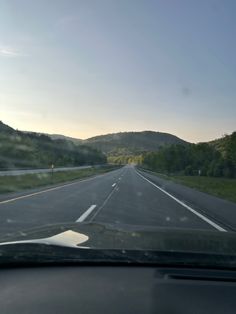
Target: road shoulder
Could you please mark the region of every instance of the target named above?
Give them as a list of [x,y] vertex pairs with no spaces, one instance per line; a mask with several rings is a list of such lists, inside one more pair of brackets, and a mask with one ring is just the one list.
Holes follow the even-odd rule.
[[158,175],[154,175],[153,173],[147,172],[139,169],[138,171],[145,177],[175,197],[179,199],[187,205],[191,206],[199,212],[227,227],[227,229],[236,231],[236,204],[232,202],[222,199],[194,189],[175,182],[158,177]]

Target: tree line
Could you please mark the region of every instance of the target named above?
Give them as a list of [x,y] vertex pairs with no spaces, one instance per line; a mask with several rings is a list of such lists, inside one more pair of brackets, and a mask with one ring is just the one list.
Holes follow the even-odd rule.
[[149,152],[144,154],[141,163],[141,165],[151,170],[168,173],[178,173],[188,175],[197,175],[219,177],[236,178],[236,131],[230,135],[226,135],[222,139],[207,143],[192,144],[186,145],[172,145],[168,147],[163,147],[157,152]]
[[60,139],[56,140],[53,140],[48,136],[35,133],[26,133],[19,131],[12,130],[11,132],[0,132],[0,169],[19,168],[37,168],[41,167],[45,168],[49,167],[53,164],[55,167],[66,166],[78,166],[88,164],[102,164],[107,162],[105,155],[93,148],[83,145],[79,146],[70,141]]

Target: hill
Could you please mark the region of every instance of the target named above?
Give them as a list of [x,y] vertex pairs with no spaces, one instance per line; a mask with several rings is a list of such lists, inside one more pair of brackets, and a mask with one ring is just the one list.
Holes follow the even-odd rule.
[[63,135],[59,134],[47,134],[51,139],[55,140],[60,139],[70,141],[74,143],[75,144],[82,144],[83,140],[76,138]]
[[76,138],[67,136],[60,134],[53,134],[37,132],[23,131],[21,131],[27,134],[31,134],[32,133],[40,135],[45,135],[49,137],[53,140],[57,140],[60,139],[73,142],[73,143],[77,145],[78,144],[82,144],[83,140]]
[[104,153],[109,156],[130,155],[137,155],[143,152],[152,151],[157,151],[163,146],[174,144],[181,144],[185,145],[189,143],[171,134],[151,131],[144,131],[142,132],[126,132],[116,133],[104,135],[93,137],[83,141],[83,143],[89,146],[100,150]]
[[9,134],[11,134],[15,132],[15,130],[9,126],[5,124],[1,121],[0,122],[0,133],[4,132],[2,133],[7,132]]
[[226,135],[222,138],[210,142],[186,145],[172,145],[167,147],[163,147],[157,152],[148,152],[142,155],[139,163],[151,170],[159,172],[176,174],[195,175],[201,176],[235,178],[236,176],[236,132],[234,132],[230,135]]
[[230,160],[235,166],[236,168],[236,131],[229,135],[224,135],[223,137],[210,142],[208,143],[212,146],[218,151],[220,152],[223,157],[224,158]]
[[87,164],[106,163],[106,157],[100,152],[94,148],[83,145],[78,146],[71,141],[60,139],[53,140],[49,136],[37,133],[22,132],[14,129],[1,122],[0,123],[0,168],[36,168],[41,167],[46,168],[53,164],[56,166],[77,166]]
[[234,144],[235,146],[236,136],[236,131],[235,131],[231,134],[227,134],[223,136],[222,137],[209,142],[209,144],[214,146],[217,149],[222,152],[227,149],[228,146]]

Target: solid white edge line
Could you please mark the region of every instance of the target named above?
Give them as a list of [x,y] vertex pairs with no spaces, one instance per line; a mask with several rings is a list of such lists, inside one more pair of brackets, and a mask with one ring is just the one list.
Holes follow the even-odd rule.
[[83,222],[88,216],[96,207],[98,205],[91,205],[76,221],[77,222]]
[[181,205],[200,218],[206,222],[219,231],[223,232],[227,232],[227,230],[226,230],[206,217],[195,210],[178,199],[163,189],[146,178],[137,171],[136,172],[137,174],[145,180],[167,195]]
[[[0,201],[0,204],[3,204],[15,201],[17,200],[26,198],[41,194],[55,190],[68,186],[73,185],[79,182],[73,182],[73,183],[68,184],[52,188],[48,189],[33,193],[25,195],[10,199],[2,201]],[[80,182],[82,181],[78,181]]]
[[100,174],[93,177],[92,177],[85,179],[79,179],[74,182],[70,183],[69,183],[62,185],[47,189],[37,192],[36,192],[29,194],[24,195],[14,198],[6,200],[0,201],[0,205],[3,204],[8,203],[22,199],[30,197],[41,194],[52,191],[60,189],[65,187],[70,186],[81,183],[82,182],[89,181],[95,179],[99,177],[101,177],[107,174],[107,173],[103,174]]

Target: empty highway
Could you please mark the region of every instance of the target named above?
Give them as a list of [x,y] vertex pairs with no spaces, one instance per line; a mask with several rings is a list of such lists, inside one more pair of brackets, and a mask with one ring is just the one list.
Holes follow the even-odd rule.
[[169,228],[188,228],[213,230],[221,232],[236,230],[236,204],[170,182],[159,178],[151,174],[138,170],[131,166],[124,167],[101,175],[80,181],[76,181],[58,186],[7,195],[1,195],[0,202],[0,235],[5,235],[31,228],[49,224],[90,221],[120,224],[128,224],[146,226],[155,226]]

